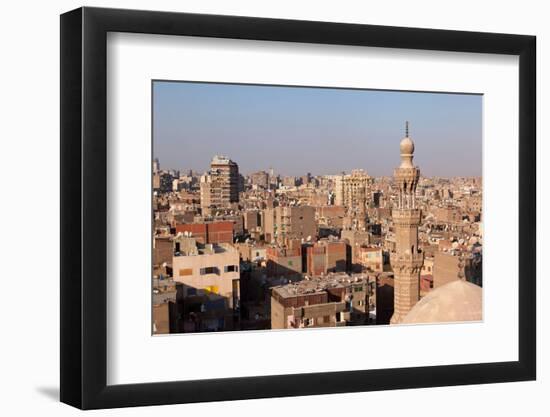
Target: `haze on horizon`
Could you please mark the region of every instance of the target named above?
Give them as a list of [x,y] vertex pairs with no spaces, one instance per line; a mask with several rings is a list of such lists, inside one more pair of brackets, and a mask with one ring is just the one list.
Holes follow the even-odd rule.
[[361,168],[373,176],[392,176],[394,168],[399,165],[399,143],[403,137],[405,121],[410,121],[410,135],[415,143],[415,162],[424,177],[482,176],[482,95],[299,87],[292,87],[182,82],[153,81],[153,156],[159,159],[162,169],[191,169],[201,172],[207,171],[212,157],[217,154],[227,156],[239,164],[240,173],[247,174],[272,167],[276,174],[298,176],[309,172],[314,175],[335,174]]

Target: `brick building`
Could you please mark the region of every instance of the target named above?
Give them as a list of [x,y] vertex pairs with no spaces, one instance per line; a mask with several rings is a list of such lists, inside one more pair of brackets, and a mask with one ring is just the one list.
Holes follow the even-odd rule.
[[313,244],[305,246],[306,256],[306,268],[307,274],[313,276],[322,274],[326,274],[330,272],[344,272],[349,270],[351,257],[351,249],[344,241],[338,241],[322,240]]
[[218,244],[223,243],[232,243],[234,236],[234,224],[230,221],[220,221],[218,222],[206,222],[196,223],[180,224],[176,225],[175,230],[176,233],[189,234],[196,239],[198,243],[205,244],[210,243],[214,243]]

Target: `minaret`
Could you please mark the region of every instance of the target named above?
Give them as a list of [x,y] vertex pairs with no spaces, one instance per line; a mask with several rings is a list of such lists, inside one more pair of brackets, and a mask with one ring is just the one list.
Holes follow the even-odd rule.
[[400,143],[401,165],[394,170],[394,179],[399,188],[398,201],[397,207],[392,209],[392,216],[396,239],[396,248],[390,255],[390,260],[394,273],[394,312],[390,324],[400,323],[404,317],[419,300],[419,288],[420,270],[423,264],[423,254],[418,247],[418,229],[421,219],[421,210],[416,207],[415,194],[420,172],[419,168],[413,165],[414,144],[409,135],[409,128],[407,121],[405,137]]

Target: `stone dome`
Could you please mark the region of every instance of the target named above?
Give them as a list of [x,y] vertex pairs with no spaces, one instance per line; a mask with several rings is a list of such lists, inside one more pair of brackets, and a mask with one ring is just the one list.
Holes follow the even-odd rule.
[[415,305],[403,319],[402,324],[427,323],[450,322],[478,321],[482,320],[482,288],[474,284],[461,280],[455,280],[436,289],[430,292]]
[[415,149],[414,143],[411,138],[407,136],[407,137],[403,138],[401,142],[400,143],[400,153],[404,155],[411,155],[414,153],[414,149]]

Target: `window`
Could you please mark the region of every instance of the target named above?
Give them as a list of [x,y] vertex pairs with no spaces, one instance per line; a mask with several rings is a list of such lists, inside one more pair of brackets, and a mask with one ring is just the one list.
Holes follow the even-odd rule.
[[218,272],[218,268],[216,267],[206,267],[200,269],[200,273],[201,275],[212,274],[217,274]]
[[179,270],[179,276],[188,276],[192,275],[193,271],[192,268],[184,268]]
[[228,265],[224,267],[224,272],[238,272],[238,266],[234,265]]

